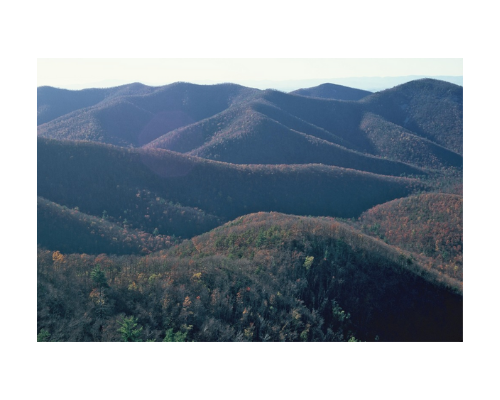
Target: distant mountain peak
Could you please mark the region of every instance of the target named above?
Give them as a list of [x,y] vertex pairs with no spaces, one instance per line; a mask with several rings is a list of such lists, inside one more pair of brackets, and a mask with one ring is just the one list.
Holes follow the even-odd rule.
[[345,86],[329,83],[324,83],[317,86],[309,88],[301,89],[290,92],[290,94],[300,95],[307,97],[313,97],[325,99],[343,100],[356,101],[361,99],[373,93],[371,92],[352,88]]

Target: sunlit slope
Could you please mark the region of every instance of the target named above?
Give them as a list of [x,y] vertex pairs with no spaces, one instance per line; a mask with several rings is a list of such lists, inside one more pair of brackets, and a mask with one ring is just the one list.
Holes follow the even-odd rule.
[[44,124],[38,126],[38,135],[47,138],[79,140],[87,140],[124,146],[141,146],[174,129],[187,125],[223,111],[233,103],[253,94],[256,90],[232,84],[210,85],[197,85],[186,83],[177,83],[157,88],[150,88],[142,92],[121,93],[117,94],[107,101],[101,101],[90,107],[78,109]]
[[458,195],[441,193],[430,193],[395,200],[376,206],[362,214],[357,224],[364,232],[384,240],[388,243],[433,259],[432,266],[435,270],[457,279],[463,280],[463,197]]

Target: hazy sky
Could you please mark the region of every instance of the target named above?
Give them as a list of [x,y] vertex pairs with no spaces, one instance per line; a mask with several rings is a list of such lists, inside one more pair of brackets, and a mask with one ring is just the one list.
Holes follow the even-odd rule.
[[103,87],[135,82],[139,82],[150,85],[163,85],[178,81],[201,83],[230,82],[247,84],[251,81],[276,81],[357,77],[379,77],[416,75],[439,76],[463,76],[463,59],[439,59],[409,58],[391,59],[387,58],[375,59],[338,59],[324,58],[308,59],[304,58],[290,59],[283,58],[277,59],[263,58],[245,59],[241,58],[229,59],[68,59],[58,59],[38,58],[37,63],[37,86],[47,85],[61,88],[78,89],[89,87]]

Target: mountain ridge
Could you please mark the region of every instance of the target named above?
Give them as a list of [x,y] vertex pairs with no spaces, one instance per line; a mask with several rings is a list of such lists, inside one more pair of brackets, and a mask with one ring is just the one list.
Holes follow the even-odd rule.
[[162,87],[148,87],[140,84],[80,93],[54,92],[39,103],[40,120],[54,118],[37,127],[37,340],[43,341],[463,341],[463,89],[444,82],[422,79],[355,100],[329,99],[231,85],[206,86],[178,83]]
[[[230,219],[254,211],[280,211],[293,214],[353,216],[386,199],[400,197],[425,186],[417,180],[381,175],[343,168],[316,164],[300,165],[242,165],[217,162],[159,149],[127,149],[115,146],[88,142],[60,141],[38,138],[38,185],[39,195],[59,204],[74,207],[86,197],[89,203],[96,200],[109,202],[113,199],[120,204],[125,198],[134,199],[136,188],[146,189],[169,201],[191,207],[197,207],[208,213]],[[93,210],[92,214],[101,214],[104,203]],[[120,190],[113,189],[113,197],[107,192],[116,186]],[[208,197],[201,197],[201,191]],[[109,204],[106,209],[111,214]],[[355,195],[359,192],[365,196]]]
[[[148,88],[146,94],[118,95],[118,88],[114,92],[116,96],[92,106],[66,114],[38,127],[38,136],[62,139],[98,141],[127,147],[156,147],[240,163],[283,163],[283,157],[274,159],[258,123],[252,128],[250,119],[258,113],[276,122],[276,133],[283,136],[281,142],[294,139],[297,143],[291,153],[300,154],[305,150],[297,141],[295,132],[315,136],[351,151],[361,152],[366,156],[382,158],[411,165],[415,168],[461,167],[463,93],[458,86],[434,80],[425,80],[410,82],[382,92],[370,94],[358,101],[350,101],[313,98],[271,90],[260,91],[232,84],[207,86],[179,83],[157,88]],[[230,140],[232,149],[246,148],[245,140],[261,135],[259,139],[241,160],[227,148]],[[301,156],[290,159],[290,163],[324,162],[325,157],[314,160]],[[434,123],[425,116],[435,110],[442,123]],[[346,166],[329,158],[328,164]],[[332,147],[327,145],[322,151],[331,152]],[[271,145],[279,150],[280,142]],[[133,90],[146,90],[140,85]],[[286,135],[283,126],[290,129]],[[374,166],[368,171],[378,171]],[[409,150],[401,151],[401,145]],[[131,88],[120,88],[122,92]]]

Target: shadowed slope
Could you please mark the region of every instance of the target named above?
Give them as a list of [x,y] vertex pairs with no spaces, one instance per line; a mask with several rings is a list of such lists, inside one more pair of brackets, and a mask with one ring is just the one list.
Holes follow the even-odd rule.
[[421,137],[402,127],[387,121],[377,115],[370,113],[366,113],[361,121],[360,128],[371,142],[373,146],[373,154],[395,160],[426,168],[431,168],[438,169],[444,167],[456,167],[460,168],[464,165],[462,156],[431,141]]
[[77,209],[69,209],[39,197],[37,201],[37,244],[51,250],[55,250],[65,253],[76,253],[99,254],[103,253],[114,254],[142,254],[167,248],[172,245],[169,236],[154,235],[129,228],[126,223],[122,226],[111,222],[106,217],[100,218],[79,212]]
[[214,160],[238,164],[309,164],[314,163],[330,165],[387,175],[416,174],[423,174],[421,170],[404,164],[381,159],[359,153],[303,133],[289,129],[285,126],[259,113],[254,113],[245,121],[238,120],[236,124],[232,125],[218,134],[202,146],[188,153],[188,154]]
[[[250,212],[274,210],[293,214],[326,215],[350,217],[358,215],[368,208],[395,198],[402,197],[423,186],[416,180],[377,175],[353,170],[315,164],[309,165],[274,166],[266,165],[241,166],[205,160],[163,150],[140,149],[134,150],[87,142],[63,142],[38,139],[38,194],[50,200],[69,207],[79,206],[82,211],[97,215],[101,214],[104,203],[121,204],[128,198],[136,196],[137,190],[146,190],[168,201],[200,209],[223,218],[233,218]],[[83,208],[82,203],[87,204],[88,209]]]
[[[274,107],[259,103],[252,103],[248,106],[229,109],[208,119],[171,132],[146,145],[145,148],[158,148],[181,152],[208,159],[238,164],[299,164],[318,163],[343,167],[381,174],[398,176],[402,174],[423,174],[421,170],[408,165],[378,158],[349,150],[332,142],[335,136],[323,130],[287,115]],[[287,124],[299,128],[305,128],[311,135],[291,129],[287,126],[262,114],[255,110],[262,110],[282,120]]]

